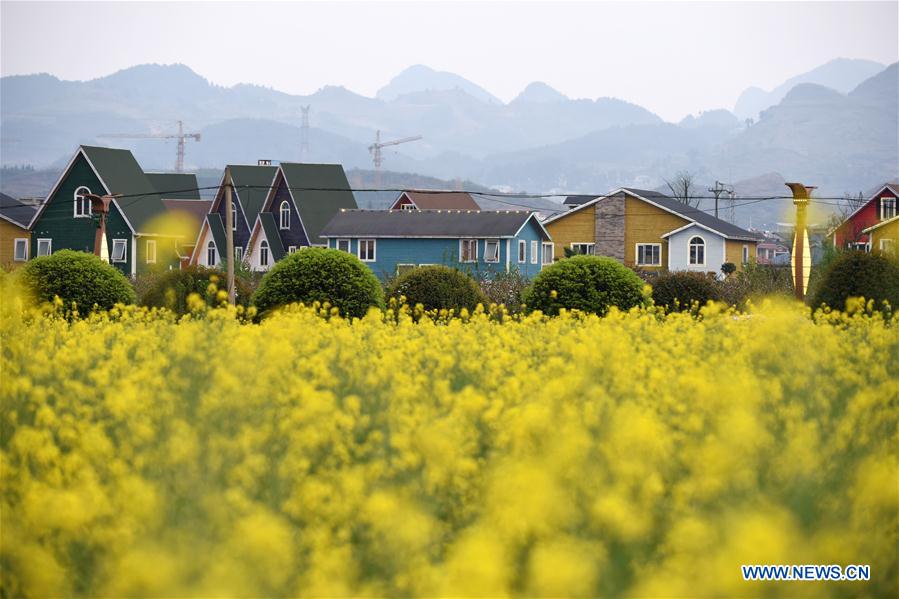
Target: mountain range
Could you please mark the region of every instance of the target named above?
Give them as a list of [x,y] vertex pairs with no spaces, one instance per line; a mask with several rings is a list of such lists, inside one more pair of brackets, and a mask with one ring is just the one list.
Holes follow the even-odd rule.
[[[372,167],[368,147],[379,129],[383,140],[419,135],[424,139],[384,149],[384,168],[448,180],[467,179],[501,190],[560,193],[597,193],[620,186],[659,188],[679,171],[690,171],[703,188],[712,181],[798,180],[819,186],[819,192],[834,195],[868,189],[899,176],[896,63],[887,67],[868,61],[837,59],[787,81],[769,92],[749,87],[732,110],[710,110],[670,124],[644,108],[617,98],[573,99],[541,82],[530,83],[515,99],[505,104],[484,88],[457,75],[417,65],[402,71],[371,98],[331,85],[308,95],[293,95],[257,85],[216,86],[183,65],[140,65],[91,81],[66,81],[44,74],[0,78],[3,165],[28,164],[60,168],[80,142],[130,148],[147,170],[172,169],[176,144],[170,139],[103,137],[107,134],[150,135],[173,132],[181,119],[187,130],[201,134],[201,141],[187,140],[187,163],[190,168],[219,168],[226,163],[252,163],[261,158],[343,163],[347,169]],[[311,106],[307,154],[301,153],[301,106]]]

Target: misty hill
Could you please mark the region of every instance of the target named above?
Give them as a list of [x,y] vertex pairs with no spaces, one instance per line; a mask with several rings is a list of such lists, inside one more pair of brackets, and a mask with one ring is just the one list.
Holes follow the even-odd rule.
[[394,100],[405,94],[424,91],[442,91],[458,89],[480,101],[489,103],[502,104],[500,100],[481,87],[456,74],[440,71],[436,71],[424,65],[419,64],[409,67],[393,78],[388,84],[377,91],[376,98],[387,101]]
[[812,70],[789,79],[771,91],[766,91],[756,87],[747,88],[738,99],[733,111],[740,119],[755,118],[763,110],[780,102],[790,90],[802,83],[812,83],[826,87],[845,94],[856,87],[863,81],[873,76],[884,69],[885,65],[870,60],[837,58]]

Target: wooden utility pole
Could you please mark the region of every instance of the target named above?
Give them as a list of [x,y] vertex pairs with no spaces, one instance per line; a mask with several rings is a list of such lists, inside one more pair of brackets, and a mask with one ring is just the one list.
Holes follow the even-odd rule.
[[791,270],[794,286],[794,294],[798,300],[804,301],[811,269],[811,256],[807,230],[807,212],[811,191],[815,189],[814,185],[809,187],[799,183],[786,183],[793,193],[793,202],[796,207],[796,221],[792,252],[792,266]]
[[223,183],[224,187],[225,215],[226,243],[226,250],[225,259],[227,267],[227,281],[228,301],[231,305],[235,305],[235,282],[234,261],[235,257],[233,232],[234,228],[234,220],[232,194],[232,185],[230,169],[226,167]]
[[719,199],[721,194],[725,192],[733,193],[733,188],[716,180],[714,188],[709,188],[708,191],[713,193],[715,200],[715,210],[714,214],[716,218],[719,218]]

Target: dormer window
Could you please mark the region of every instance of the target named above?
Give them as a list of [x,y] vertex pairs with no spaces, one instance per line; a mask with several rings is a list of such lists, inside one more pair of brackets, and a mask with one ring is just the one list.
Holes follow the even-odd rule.
[[280,229],[290,229],[290,210],[288,202],[285,199],[280,205]]
[[73,213],[75,218],[90,218],[92,214],[92,200],[88,197],[84,197],[88,194],[91,194],[91,190],[85,186],[80,186],[75,190],[73,198],[74,202],[74,209]]
[[260,266],[264,267],[268,266],[269,262],[269,245],[267,240],[262,240],[260,244]]
[[894,197],[885,196],[881,198],[881,220],[887,220],[896,217],[896,205],[897,199]]

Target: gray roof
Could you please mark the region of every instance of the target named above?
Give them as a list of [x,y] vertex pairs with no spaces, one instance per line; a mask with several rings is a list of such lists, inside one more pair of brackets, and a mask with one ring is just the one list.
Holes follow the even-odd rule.
[[159,193],[161,197],[167,199],[190,200],[201,200],[197,179],[195,174],[181,173],[146,173],[145,175],[153,186]]
[[295,202],[310,244],[324,244],[321,234],[322,229],[340,209],[357,209],[357,204],[343,168],[340,164],[321,164],[287,163],[282,162],[280,166]]
[[575,206],[583,204],[587,202],[596,198],[598,196],[592,195],[568,195],[565,199],[563,203],[567,206]]
[[157,192],[129,150],[89,146],[80,146],[111,194],[120,194],[124,196],[116,199],[116,203],[136,233],[152,233],[145,228],[149,222],[166,211]]
[[0,193],[0,217],[24,229],[28,229],[31,220],[37,210],[36,206],[24,204],[8,195]]
[[529,211],[511,211],[407,210],[372,211],[362,210],[342,210],[336,214],[321,232],[322,237],[387,237],[407,238],[428,237],[454,238],[469,237],[513,237],[534,213]]
[[[217,213],[207,213],[207,219],[213,239],[220,257],[224,257],[227,249],[227,240],[224,226],[222,220],[221,215]],[[204,252],[206,248],[200,248]]]
[[623,188],[626,192],[643,198],[686,219],[704,226],[728,238],[747,240],[760,240],[762,236],[739,227],[696,208],[687,205],[671,197],[659,192],[632,188]]
[[390,208],[396,201],[401,192],[393,190],[363,190],[365,191],[354,190],[353,193],[358,209],[364,209],[385,210]]
[[280,237],[274,215],[270,212],[261,212],[259,218],[265,233],[266,240],[268,241],[270,251],[274,260],[280,260],[285,254],[285,250]]
[[[278,167],[270,166],[244,165],[228,165],[227,167],[230,171],[234,191],[245,215],[248,225],[252,227],[267,197]],[[211,209],[215,209],[215,203]]]

